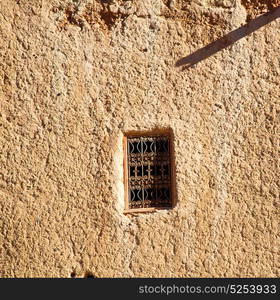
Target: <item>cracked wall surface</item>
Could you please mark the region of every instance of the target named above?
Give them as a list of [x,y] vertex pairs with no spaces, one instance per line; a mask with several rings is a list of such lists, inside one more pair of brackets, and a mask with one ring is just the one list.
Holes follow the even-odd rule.
[[[258,16],[278,6],[280,1],[156,0],[109,1],[93,0],[70,1],[50,0],[0,0],[0,273],[0,277],[280,277],[279,228],[279,134],[280,22],[279,18],[188,69],[176,67],[176,62]],[[177,204],[173,209],[139,214],[124,214],[123,155],[123,133],[132,130],[152,130],[170,127],[174,134]]]
[[264,13],[276,7],[280,6],[280,0],[241,0],[242,5],[246,8],[247,12],[247,20],[249,20],[258,15],[262,13]]

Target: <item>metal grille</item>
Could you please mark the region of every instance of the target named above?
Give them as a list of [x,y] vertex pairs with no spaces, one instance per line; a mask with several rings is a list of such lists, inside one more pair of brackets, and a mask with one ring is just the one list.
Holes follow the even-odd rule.
[[127,165],[128,169],[128,201],[129,209],[156,207],[172,207],[171,194],[171,172],[170,149],[170,138],[166,135],[161,136],[157,136],[127,137],[127,149],[128,161]]

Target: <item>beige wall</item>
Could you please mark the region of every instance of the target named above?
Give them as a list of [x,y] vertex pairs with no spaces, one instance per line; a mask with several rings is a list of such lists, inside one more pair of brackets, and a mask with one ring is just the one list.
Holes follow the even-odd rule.
[[[252,19],[268,9],[264,1],[253,1],[254,7],[248,7],[248,1],[219,1],[214,0],[178,1],[150,0],[117,1],[109,6],[97,0],[83,0],[75,10],[76,1],[42,0],[0,1],[0,249],[0,277],[68,277],[74,272],[78,278],[89,272],[98,277],[227,277],[280,277],[279,232],[279,136],[280,19],[275,20],[190,68],[174,66],[177,61],[245,24],[249,14]],[[174,134],[176,173],[177,204],[175,208],[146,214],[123,215],[124,204],[122,136],[124,131],[162,129],[171,128]],[[263,4],[261,11],[256,10],[258,2]]]

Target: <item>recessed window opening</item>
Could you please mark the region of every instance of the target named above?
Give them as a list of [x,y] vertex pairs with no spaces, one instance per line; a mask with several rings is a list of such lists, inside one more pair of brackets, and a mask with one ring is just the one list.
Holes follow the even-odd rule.
[[126,210],[128,211],[157,209],[170,208],[173,206],[173,200],[174,196],[173,187],[173,176],[172,149],[171,136],[169,132],[164,133],[128,134],[125,138],[125,175],[126,197]]

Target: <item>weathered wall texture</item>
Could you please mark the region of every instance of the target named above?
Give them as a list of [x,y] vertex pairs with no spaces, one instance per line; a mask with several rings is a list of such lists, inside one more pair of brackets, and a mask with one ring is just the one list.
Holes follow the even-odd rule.
[[[0,0],[0,212],[0,277],[83,277],[89,274],[99,277],[225,277],[280,276],[279,229],[279,139],[280,19],[276,19],[190,68],[175,66],[179,60],[243,25],[248,21],[279,5],[279,1],[211,0],[133,0],[129,1],[73,0]],[[143,214],[123,215],[124,204],[122,134],[130,130],[152,130],[159,128],[172,128],[175,137],[177,205],[174,209]]]

